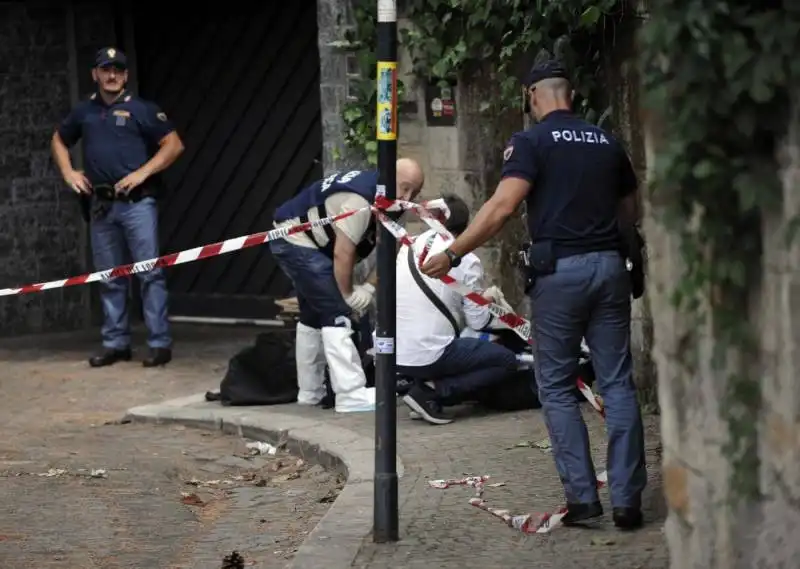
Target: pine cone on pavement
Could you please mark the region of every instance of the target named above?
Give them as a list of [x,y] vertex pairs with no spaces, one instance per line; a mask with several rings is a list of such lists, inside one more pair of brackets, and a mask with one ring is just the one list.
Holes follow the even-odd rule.
[[226,556],[223,561],[221,569],[245,569],[245,565],[243,557],[236,551],[233,551],[231,554]]

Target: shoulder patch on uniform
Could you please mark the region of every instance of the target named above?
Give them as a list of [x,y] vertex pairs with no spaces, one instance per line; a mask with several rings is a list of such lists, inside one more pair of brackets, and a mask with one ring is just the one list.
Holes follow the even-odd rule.
[[511,157],[513,153],[514,149],[514,145],[508,145],[504,151],[503,154],[503,158],[504,162],[508,161]]
[[158,112],[156,116],[160,121],[165,122],[167,121],[167,117],[165,113],[163,112]]

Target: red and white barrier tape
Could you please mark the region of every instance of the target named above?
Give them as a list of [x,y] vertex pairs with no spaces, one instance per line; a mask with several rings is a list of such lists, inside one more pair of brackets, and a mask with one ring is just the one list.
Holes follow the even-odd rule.
[[157,268],[164,268],[213,257],[256,246],[313,228],[329,225],[371,208],[362,209],[345,212],[341,214],[288,227],[281,227],[268,231],[235,238],[147,260],[59,280],[10,288],[0,289],[0,296],[7,296],[25,294],[60,288],[105,281],[138,273],[148,272]]
[[[281,227],[272,230],[230,239],[150,259],[64,279],[9,288],[0,289],[0,297],[33,293],[53,289],[106,281],[139,273],[148,272],[157,268],[164,268],[209,258],[260,245],[317,227],[333,224],[368,209],[375,211],[377,207],[372,207],[344,212],[340,214],[291,226]],[[417,212],[424,211],[433,219],[442,219],[429,209],[448,211],[443,200],[432,200],[421,205],[410,202],[398,202],[396,207],[392,202],[383,198],[382,203],[395,209],[412,209]]]
[[[532,343],[530,323],[525,319],[484,298],[479,291],[471,288],[457,281],[451,275],[445,275],[440,280],[469,300],[481,306],[486,306],[492,314],[528,343]],[[378,197],[375,212],[381,222],[390,233],[403,244],[409,246],[413,245],[413,240],[401,225],[388,217],[382,210],[390,210],[390,201]],[[450,236],[449,232],[432,216],[421,216],[422,219],[438,232],[443,231],[445,236]],[[423,209],[419,205],[406,202],[395,202],[399,208],[412,210],[418,212]]]
[[[488,501],[483,499],[484,489],[488,487],[497,487],[504,486],[504,483],[486,484],[491,477],[487,475],[469,476],[457,479],[428,480],[429,487],[436,489],[445,489],[458,486],[476,488],[476,496],[469,500],[470,505],[477,507],[504,521],[511,528],[528,534],[539,533],[548,533],[560,525],[568,510],[564,506],[553,512],[526,514],[514,514],[509,510],[490,506]],[[599,489],[607,484],[607,474],[604,470],[597,478]]]
[[567,513],[567,508],[562,508],[553,513],[531,514],[512,514],[509,510],[491,507],[486,501],[479,498],[472,498],[468,503],[483,510],[502,520],[511,528],[526,534],[539,534],[548,533],[560,525],[560,523]]

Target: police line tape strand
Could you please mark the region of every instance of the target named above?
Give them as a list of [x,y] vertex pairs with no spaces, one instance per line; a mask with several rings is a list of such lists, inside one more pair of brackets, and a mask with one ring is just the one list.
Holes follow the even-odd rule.
[[109,269],[49,282],[25,285],[20,287],[0,289],[0,297],[38,292],[53,289],[106,281],[116,278],[182,264],[217,256],[260,245],[317,227],[331,224],[372,208],[366,207],[361,209],[344,212],[338,215],[298,224],[293,226],[281,227],[268,231],[230,239],[150,259]]
[[[564,507],[559,508],[553,512],[549,512],[529,514],[513,514],[511,510],[490,506],[488,501],[484,497],[485,488],[505,487],[506,483],[486,483],[492,478],[488,475],[468,476],[458,479],[428,480],[428,486],[435,489],[446,489],[458,486],[474,488],[477,495],[469,500],[469,504],[489,513],[505,522],[509,527],[526,534],[540,533],[548,533],[560,525],[568,510]],[[605,471],[597,475],[597,487],[602,488],[608,484],[607,472]]]
[[[440,280],[469,300],[481,306],[487,307],[491,313],[528,343],[532,343],[531,334],[531,326],[528,321],[483,297],[480,292],[461,283],[449,275],[444,275]],[[411,246],[413,241],[405,229],[398,223],[387,216],[381,208],[376,207],[375,212],[384,227],[398,240],[404,245]],[[416,212],[417,206],[408,202],[398,204]]]

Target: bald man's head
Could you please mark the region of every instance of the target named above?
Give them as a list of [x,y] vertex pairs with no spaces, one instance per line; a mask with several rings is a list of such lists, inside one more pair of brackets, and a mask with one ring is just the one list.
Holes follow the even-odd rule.
[[397,199],[409,201],[413,201],[420,192],[424,184],[424,174],[421,167],[417,161],[409,158],[399,158],[396,163]]

